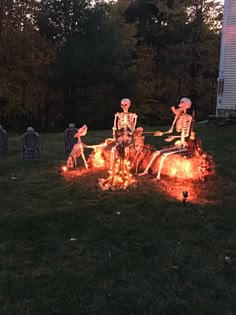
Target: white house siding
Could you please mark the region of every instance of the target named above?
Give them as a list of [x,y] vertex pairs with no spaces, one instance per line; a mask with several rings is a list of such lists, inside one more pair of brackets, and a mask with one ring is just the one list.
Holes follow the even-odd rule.
[[224,7],[224,17],[222,35],[221,44],[220,61],[218,83],[217,108],[217,114],[227,111],[231,112],[236,110],[236,0],[226,0]]

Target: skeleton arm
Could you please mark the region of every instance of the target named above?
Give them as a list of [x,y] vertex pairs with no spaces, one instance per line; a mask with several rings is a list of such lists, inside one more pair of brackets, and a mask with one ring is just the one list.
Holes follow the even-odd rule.
[[181,138],[181,136],[169,136],[164,140],[167,142],[169,142],[173,140],[174,139]]
[[114,119],[114,122],[112,130],[113,130],[113,139],[115,139],[116,138],[115,133],[117,129],[116,124],[117,126],[117,120],[118,116],[116,112]]
[[137,118],[137,114],[134,114],[134,123],[132,132],[134,132],[135,128],[136,128]]
[[161,136],[165,134],[168,134],[173,132],[176,121],[178,117],[178,115],[176,115],[172,124],[169,130],[165,132],[158,131],[154,133],[154,136]]
[[103,144],[95,145],[87,145],[84,147],[94,149],[104,147],[108,145],[105,143],[101,143]]
[[178,115],[176,114],[170,129],[165,133],[172,133],[174,129],[175,124],[178,118]]

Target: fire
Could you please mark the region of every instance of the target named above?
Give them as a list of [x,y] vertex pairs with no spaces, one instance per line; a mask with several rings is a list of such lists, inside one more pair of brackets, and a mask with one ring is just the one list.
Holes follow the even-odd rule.
[[127,189],[130,185],[134,184],[136,181],[130,171],[131,171],[131,162],[126,159],[121,159],[123,158],[118,157],[115,162],[112,168],[111,167],[108,171],[109,175],[107,179],[99,179],[99,187],[103,190],[107,190],[109,189],[114,191],[117,190],[123,190]]
[[92,163],[93,167],[100,168],[100,167],[104,167],[105,165],[105,161],[103,157],[103,148],[95,148],[94,150],[94,154],[92,158]]
[[87,148],[93,148],[93,152],[90,155],[88,161],[89,165],[93,168],[109,168],[109,164],[111,151],[112,147],[114,144],[114,140],[110,138],[106,138],[105,141],[97,145],[88,145]]

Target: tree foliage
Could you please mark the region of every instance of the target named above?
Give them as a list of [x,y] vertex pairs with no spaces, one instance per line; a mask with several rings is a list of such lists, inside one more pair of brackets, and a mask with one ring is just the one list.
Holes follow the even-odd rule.
[[30,119],[37,114],[37,116],[41,113],[45,104],[45,98],[50,91],[42,79],[47,67],[55,57],[54,51],[50,44],[41,36],[34,25],[33,12],[37,11],[36,6],[34,1],[4,1],[0,7],[0,12],[2,18],[0,23],[0,39],[1,43],[0,50],[0,114],[4,117],[9,117],[17,119],[24,117]]
[[219,55],[220,33],[222,18],[222,5],[216,1],[206,0],[119,0],[115,2],[80,0],[2,0],[0,4],[0,115],[3,119],[24,118],[25,122],[36,121],[43,127],[58,124],[66,124],[72,120],[79,124],[87,123],[91,127],[103,128],[112,126],[113,115],[119,108],[120,99],[124,97],[132,98],[132,110],[138,114],[141,122],[157,124],[170,118],[170,106],[176,104],[182,96],[191,97],[200,118],[215,110],[216,81]]

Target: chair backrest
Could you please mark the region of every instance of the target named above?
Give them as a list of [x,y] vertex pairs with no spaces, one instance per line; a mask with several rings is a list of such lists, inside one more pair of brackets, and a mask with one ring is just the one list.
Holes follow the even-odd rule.
[[77,138],[74,137],[74,136],[78,131],[79,130],[75,127],[71,128],[67,128],[64,132],[64,136],[65,142],[71,145],[73,145],[77,142]]

